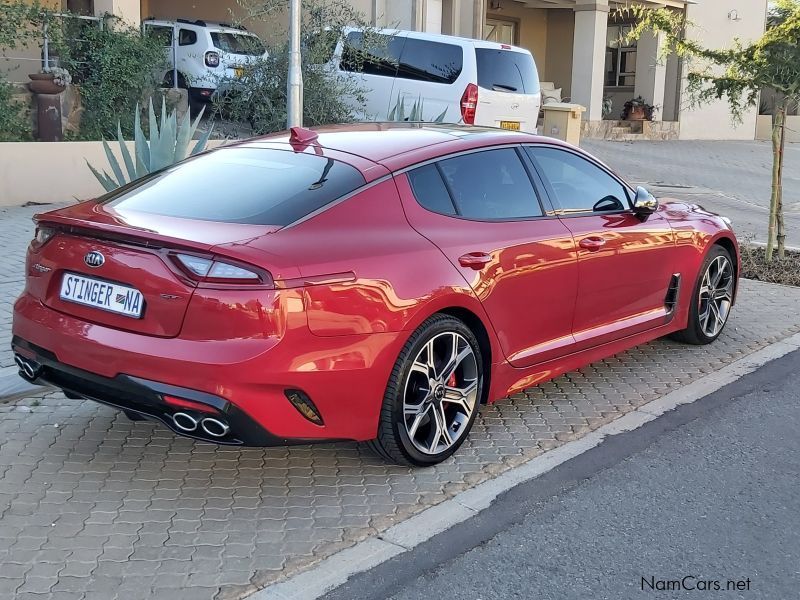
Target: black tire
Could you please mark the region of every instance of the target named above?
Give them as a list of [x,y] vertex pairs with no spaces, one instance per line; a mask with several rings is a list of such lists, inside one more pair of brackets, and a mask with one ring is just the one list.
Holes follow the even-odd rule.
[[128,419],[135,422],[146,421],[147,419],[143,416],[133,411],[123,410],[123,412]]
[[[473,333],[462,321],[444,314],[436,314],[427,319],[410,337],[400,352],[388,382],[379,418],[377,438],[367,444],[385,460],[399,464],[417,466],[432,466],[445,460],[454,453],[468,436],[477,415],[483,393],[484,377],[482,358],[478,341]],[[418,403],[421,407],[428,403],[434,405],[438,402],[446,421],[448,412],[452,415],[456,438],[443,451],[421,452],[410,436],[404,411],[405,397],[413,366],[430,341],[443,340],[444,344],[449,337],[445,334],[451,334],[455,348],[464,340],[473,354],[474,360],[468,356],[460,362],[452,361],[458,365],[447,383],[455,386],[456,377],[464,379],[464,387],[469,380],[477,383],[469,385],[472,410],[468,416],[445,397],[444,387],[440,385],[442,395],[435,399],[436,390],[420,391],[427,399]],[[435,420],[431,421],[432,411],[428,423],[413,429],[418,432],[427,426],[433,440]],[[414,377],[422,377],[419,372],[419,362]],[[454,433],[446,426],[448,437]],[[435,438],[432,446],[439,446]],[[442,363],[441,372],[447,371]],[[466,355],[466,346],[461,346]]]
[[[676,332],[670,336],[675,340],[693,345],[706,345],[715,341],[723,331],[729,316],[736,285],[736,275],[733,258],[728,250],[719,245],[713,245],[707,254],[700,268],[692,293],[688,324],[686,329]],[[707,331],[704,325],[703,315],[706,312],[702,310],[704,301],[700,294],[704,279],[711,265],[719,260],[727,261],[731,268],[730,295],[730,301],[721,326],[715,331]]]

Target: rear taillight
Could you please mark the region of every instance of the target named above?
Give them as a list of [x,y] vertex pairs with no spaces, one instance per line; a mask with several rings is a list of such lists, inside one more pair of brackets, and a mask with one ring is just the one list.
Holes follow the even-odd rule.
[[48,242],[52,238],[56,231],[53,228],[40,225],[36,227],[34,241],[38,246],[42,246]]
[[201,256],[179,253],[171,254],[171,258],[182,271],[198,282],[208,284],[258,284],[272,286],[273,280],[269,273],[258,268],[248,265],[240,265]]
[[219,53],[213,51],[209,51],[205,53],[205,63],[208,67],[217,68],[220,64],[220,57]]
[[460,105],[462,117],[465,124],[474,125],[476,111],[478,100],[478,86],[470,82],[467,86],[461,98]]

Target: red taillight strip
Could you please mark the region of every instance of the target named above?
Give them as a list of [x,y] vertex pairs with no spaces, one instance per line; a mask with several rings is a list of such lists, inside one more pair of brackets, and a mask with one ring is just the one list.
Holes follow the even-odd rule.
[[199,402],[185,399],[168,395],[163,395],[162,397],[165,403],[178,408],[196,410],[201,412],[214,413],[219,413],[219,410],[212,406]]

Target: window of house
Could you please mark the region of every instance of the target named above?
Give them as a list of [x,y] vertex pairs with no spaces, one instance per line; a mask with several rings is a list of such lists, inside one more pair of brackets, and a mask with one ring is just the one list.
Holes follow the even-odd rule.
[[630,208],[629,196],[624,185],[604,170],[593,163],[570,152],[556,149],[539,147],[529,147],[528,151],[555,194],[555,201],[565,213],[619,212]]
[[610,87],[633,87],[635,83],[637,52],[636,41],[627,43],[622,40],[631,30],[631,25],[614,25],[608,27],[607,32],[605,67],[605,86]]
[[488,41],[492,41],[503,44],[513,45],[517,45],[517,31],[518,23],[515,21],[492,18],[486,18],[486,27],[484,33],[484,39]]

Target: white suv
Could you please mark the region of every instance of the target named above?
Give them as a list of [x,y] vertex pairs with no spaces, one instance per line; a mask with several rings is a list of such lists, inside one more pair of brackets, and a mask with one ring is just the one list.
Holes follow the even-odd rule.
[[343,77],[354,78],[366,92],[366,111],[356,116],[364,120],[401,120],[409,118],[414,106],[418,107],[415,120],[444,122],[497,127],[536,133],[541,99],[540,82],[535,62],[529,50],[494,42],[409,31],[381,30],[366,36],[368,48],[364,47],[364,33],[357,29],[347,29],[344,40],[338,43],[327,67]]
[[169,70],[162,74],[165,86],[173,86],[174,67],[177,67],[177,87],[188,89],[190,102],[194,108],[211,101],[216,94],[235,88],[237,78],[241,76],[245,66],[267,55],[264,44],[257,36],[240,28],[221,23],[180,19],[174,21],[149,19],[142,22],[145,34],[163,40]]

